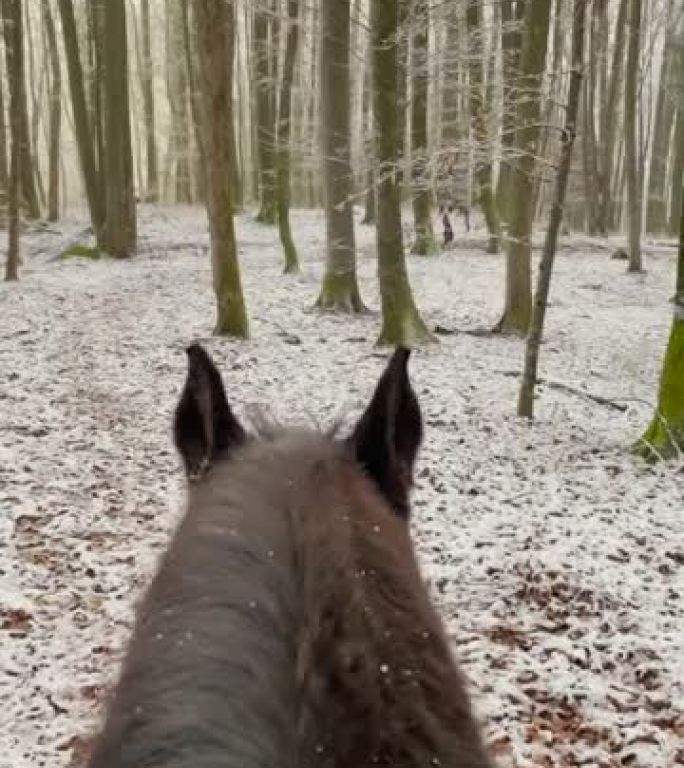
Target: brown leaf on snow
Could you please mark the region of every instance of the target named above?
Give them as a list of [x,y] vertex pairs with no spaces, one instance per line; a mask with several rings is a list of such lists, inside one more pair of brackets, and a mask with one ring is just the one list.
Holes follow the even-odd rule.
[[24,634],[31,630],[31,625],[32,615],[23,609],[12,609],[7,611],[3,611],[0,615],[2,618],[1,629]]

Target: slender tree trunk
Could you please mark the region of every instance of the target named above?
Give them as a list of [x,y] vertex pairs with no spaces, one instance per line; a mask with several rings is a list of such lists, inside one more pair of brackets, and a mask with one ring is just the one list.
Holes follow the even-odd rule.
[[284,253],[284,269],[286,273],[299,271],[299,261],[291,230],[289,219],[291,175],[291,101],[295,62],[297,54],[299,31],[299,0],[287,0],[288,18],[286,44],[277,125],[278,151],[277,164],[277,209],[280,238]]
[[357,279],[353,214],[350,121],[350,80],[349,67],[350,45],[350,0],[322,0],[321,7],[321,120],[327,244],[326,267],[317,304],[321,308],[335,311],[352,313],[364,310],[360,296]]
[[534,411],[534,397],[537,380],[538,361],[550,288],[551,278],[561,223],[575,137],[580,92],[582,81],[583,51],[585,19],[587,0],[575,0],[572,36],[572,65],[566,115],[554,199],[551,210],[539,271],[538,281],[529,335],[527,340],[524,369],[518,403],[518,416],[532,419]]
[[142,90],[145,125],[146,153],[147,165],[147,185],[145,198],[149,202],[157,202],[159,197],[158,162],[158,156],[156,140],[155,119],[154,84],[154,75],[150,23],[150,0],[141,0],[141,29],[143,64],[142,69]]
[[470,80],[470,108],[473,136],[475,143],[475,168],[476,200],[483,212],[489,236],[488,253],[494,254],[498,252],[499,230],[499,218],[492,185],[491,147],[486,114],[483,68],[483,56],[484,42],[481,18],[481,0],[469,0],[467,7],[466,16],[470,47],[468,59]]
[[49,0],[42,0],[43,22],[45,27],[52,74],[50,97],[49,144],[48,219],[55,222],[59,217],[60,157],[62,86],[61,69],[55,27]]
[[253,56],[255,60],[256,76],[256,121],[259,164],[260,207],[256,220],[265,224],[276,224],[275,185],[275,120],[273,92],[276,86],[271,76],[270,67],[271,57],[269,47],[269,16],[263,0],[261,4],[257,4],[254,13]]
[[505,310],[496,330],[507,333],[527,334],[532,311],[531,288],[531,240],[534,206],[536,158],[541,102],[541,82],[545,66],[550,15],[550,0],[529,0],[526,11],[524,39],[520,59],[520,71],[518,82],[521,92],[516,102],[516,112],[515,159],[512,165],[505,206],[508,213]]
[[625,125],[624,129],[625,139],[625,159],[627,182],[629,234],[629,272],[641,272],[642,264],[640,245],[641,233],[641,199],[639,187],[638,152],[638,115],[637,104],[639,96],[638,80],[641,27],[641,0],[630,0],[629,31],[625,85]]
[[[9,178],[8,153],[11,153],[11,137],[8,137],[5,119],[5,103],[4,92],[1,84],[3,80],[3,76],[2,57],[0,57],[0,228],[5,228],[8,213],[7,208],[9,188]],[[0,16],[2,16],[1,9],[0,5]]]
[[425,256],[437,253],[438,249],[433,232],[431,217],[431,192],[428,174],[428,122],[427,118],[428,98],[429,65],[428,50],[429,8],[427,0],[412,0],[411,14],[413,31],[412,44],[412,89],[411,112],[411,151],[413,182],[413,196],[412,200],[415,232],[415,240],[412,250],[413,254]]
[[92,132],[86,102],[82,68],[79,54],[77,33],[73,9],[72,0],[58,0],[65,46],[67,68],[70,85],[74,128],[82,173],[92,226],[99,244],[104,220],[104,197],[97,172]]
[[613,185],[615,175],[616,157],[620,156],[615,152],[616,138],[618,134],[618,129],[622,124],[617,115],[624,73],[625,51],[625,39],[627,16],[630,0],[620,0],[616,22],[611,71],[606,100],[602,107],[602,121],[603,119],[601,160],[602,210],[606,218],[601,225],[602,232],[617,228],[617,207],[614,202]]
[[102,234],[102,249],[113,257],[124,258],[133,254],[136,244],[136,218],[129,106],[126,19],[124,0],[107,0],[105,7],[103,43],[104,79],[105,164],[104,169],[106,180],[106,214]]
[[403,247],[400,194],[395,174],[400,152],[397,113],[398,72],[397,61],[398,50],[397,37],[399,17],[397,0],[371,0],[371,22],[373,46],[373,107],[376,129],[376,156],[378,164],[377,197],[377,235],[378,269],[382,306],[382,327],[378,343],[410,346],[431,340],[431,336],[417,310],[409,283]]
[[6,281],[17,281],[20,259],[19,245],[21,169],[22,157],[21,144],[24,139],[21,128],[21,108],[24,74],[22,34],[22,15],[21,0],[2,0],[2,16],[10,100],[9,107],[11,146],[8,197],[8,241],[5,274]]
[[250,335],[242,289],[234,229],[230,174],[232,145],[225,127],[232,122],[232,83],[233,79],[232,60],[235,21],[233,3],[218,3],[214,0],[193,0],[192,7],[199,57],[198,90],[200,95],[203,142],[206,149],[207,206],[211,236],[213,282],[217,304],[216,334],[246,338]]
[[175,171],[173,196],[176,202],[189,203],[193,201],[191,160],[192,150],[189,121],[189,78],[188,52],[183,56],[182,51],[187,51],[187,42],[184,33],[184,0],[166,0],[166,38],[167,86],[168,100],[171,116],[171,133],[169,139],[169,152],[171,163],[171,168]]
[[362,104],[364,123],[366,154],[368,166],[366,174],[365,208],[362,224],[374,224],[376,219],[375,200],[375,180],[373,150],[372,152],[373,142],[372,86],[372,71],[370,59],[371,49],[369,44],[366,55],[367,59],[364,64],[364,78]]
[[[682,188],[679,182],[684,176],[684,95],[683,93],[681,105],[678,110],[675,128],[671,178],[671,191],[670,208],[668,232],[675,235],[678,221],[678,213],[681,209],[682,205]],[[680,87],[684,88],[684,82]]]

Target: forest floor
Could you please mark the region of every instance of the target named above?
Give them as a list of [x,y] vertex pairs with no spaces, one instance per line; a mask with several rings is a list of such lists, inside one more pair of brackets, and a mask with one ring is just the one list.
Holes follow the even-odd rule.
[[[540,372],[544,379],[533,425],[514,417],[523,348],[521,340],[471,333],[494,326],[503,303],[504,258],[485,255],[482,231],[464,237],[457,223],[455,248],[435,258],[409,259],[415,295],[430,325],[453,331],[412,358],[412,376],[426,420],[426,441],[417,468],[413,529],[424,572],[446,621],[494,753],[503,767],[616,766],[667,768],[684,763],[684,462],[648,468],[627,451],[651,418],[670,319],[675,250],[664,243],[645,244],[645,274],[631,275],[609,255],[616,244],[583,237],[564,238],[555,272]],[[353,320],[312,311],[323,265],[325,230],[319,213],[294,212],[294,229],[304,267],[301,276],[283,276],[276,232],[243,215],[236,220],[253,340],[243,343],[212,338],[213,306],[205,215],[199,208],[140,207],[140,254],[130,262],[55,259],[63,247],[77,239],[85,224],[77,219],[26,234],[21,282],[0,286],[0,768],[78,766],[130,632],[134,606],[183,508],[184,480],[171,440],[170,419],[185,378],[185,345],[202,339],[220,364],[232,403],[243,416],[261,407],[286,421],[328,422],[360,412],[383,366],[383,355],[373,345],[380,326],[377,313]],[[373,229],[358,227],[360,281],[365,302],[378,309]],[[616,401],[625,411],[591,400],[583,392]]]

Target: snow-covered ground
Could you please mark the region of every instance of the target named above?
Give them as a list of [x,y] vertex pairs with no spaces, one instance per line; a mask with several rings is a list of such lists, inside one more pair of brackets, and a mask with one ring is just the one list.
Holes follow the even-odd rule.
[[[412,359],[412,375],[427,423],[414,500],[414,534],[425,572],[451,632],[495,755],[503,766],[630,766],[664,768],[684,764],[684,476],[681,464],[648,468],[627,453],[652,414],[673,291],[674,249],[653,244],[645,249],[646,274],[627,276],[624,263],[609,258],[613,245],[584,238],[566,239],[556,265],[541,376],[624,404],[624,413],[562,389],[543,386],[532,426],[514,416],[523,349],[521,341],[466,333],[493,325],[502,306],[504,258],[484,255],[482,231],[464,239],[458,222],[456,248],[434,259],[410,259],[410,272],[416,298],[430,324],[455,331]],[[143,207],[140,211],[140,256],[128,262],[54,259],[85,225],[77,219],[26,236],[21,282],[0,289],[0,768],[81,765],[84,739],[96,724],[104,689],[115,677],[136,602],[182,509],[184,481],[170,438],[171,415],[185,377],[184,345],[201,338],[220,364],[233,403],[242,415],[263,406],[285,421],[330,422],[341,415],[354,416],[366,401],[384,362],[373,345],[379,326],[378,314],[352,320],[312,311],[322,268],[324,232],[322,215],[297,211],[292,218],[304,269],[300,276],[282,276],[276,233],[243,216],[236,222],[253,339],[245,343],[212,338],[213,310],[205,216],[199,208]],[[378,308],[372,228],[357,228],[363,299]]]

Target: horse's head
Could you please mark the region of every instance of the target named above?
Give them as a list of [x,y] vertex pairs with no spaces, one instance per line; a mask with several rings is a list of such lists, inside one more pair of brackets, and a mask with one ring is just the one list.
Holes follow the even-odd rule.
[[[407,368],[410,350],[399,347],[392,355],[367,407],[352,433],[344,442],[344,446],[372,480],[398,515],[407,519],[409,512],[408,494],[412,484],[414,463],[422,438],[422,420],[419,405],[410,383]],[[207,352],[196,343],[187,349],[188,371],[184,389],[175,413],[174,438],[190,480],[200,477],[216,462],[229,460],[251,438],[235,416],[228,402],[220,374]]]

